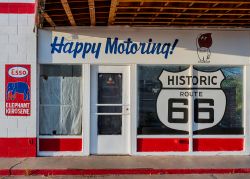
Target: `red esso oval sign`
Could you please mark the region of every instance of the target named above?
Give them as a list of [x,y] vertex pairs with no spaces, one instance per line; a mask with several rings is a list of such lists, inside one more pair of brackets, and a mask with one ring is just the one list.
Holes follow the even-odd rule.
[[8,74],[12,77],[17,78],[22,78],[28,75],[28,70],[26,68],[22,67],[13,67],[8,70]]

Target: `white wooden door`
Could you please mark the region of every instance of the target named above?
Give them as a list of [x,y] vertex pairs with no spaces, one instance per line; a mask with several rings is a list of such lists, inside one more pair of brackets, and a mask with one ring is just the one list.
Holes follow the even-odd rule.
[[90,140],[91,146],[90,150],[92,154],[129,154],[129,147],[130,149],[129,140],[130,130],[129,126],[130,122],[130,114],[129,75],[129,67],[125,66],[93,66],[91,69],[91,138]]

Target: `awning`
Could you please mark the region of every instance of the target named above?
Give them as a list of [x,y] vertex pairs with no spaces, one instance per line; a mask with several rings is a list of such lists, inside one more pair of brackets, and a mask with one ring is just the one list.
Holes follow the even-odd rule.
[[250,1],[242,0],[164,0],[40,0],[39,3],[38,11],[40,19],[39,27],[72,26],[112,26],[116,25],[139,26],[145,26],[184,27],[250,27]]

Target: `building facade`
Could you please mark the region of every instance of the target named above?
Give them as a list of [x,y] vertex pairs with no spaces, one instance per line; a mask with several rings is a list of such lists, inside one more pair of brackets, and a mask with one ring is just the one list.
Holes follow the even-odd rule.
[[[29,100],[31,111],[35,110],[37,108],[36,103],[36,82],[37,62],[36,58],[37,50],[36,46],[37,40],[35,29],[35,0],[28,0],[26,1],[0,1],[0,37],[1,55],[0,59],[1,65],[1,80],[2,84],[1,95],[1,109],[0,136],[0,157],[31,157],[36,156],[36,123],[36,112],[31,112],[25,115],[21,114],[15,114],[6,111],[6,108],[12,109],[14,107],[11,107],[7,98],[4,86],[8,84],[12,79],[8,79],[6,68],[11,68],[13,63],[15,67],[23,64],[26,67],[30,68],[29,74],[30,80],[29,82],[32,87],[30,93],[32,97]],[[19,81],[17,77],[14,81]]]
[[249,90],[250,33],[248,29],[190,28],[124,27],[64,27],[37,29],[35,25],[35,2],[29,1],[22,3],[2,3],[8,10],[0,9],[1,27],[0,33],[1,53],[2,92],[0,130],[0,157],[65,156],[106,155],[248,155],[250,151],[249,125],[250,115],[248,108],[250,99]]

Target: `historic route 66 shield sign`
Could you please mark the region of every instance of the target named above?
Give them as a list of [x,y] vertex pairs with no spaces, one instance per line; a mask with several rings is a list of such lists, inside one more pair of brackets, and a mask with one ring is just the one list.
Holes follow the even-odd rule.
[[191,119],[194,123],[193,127],[193,131],[209,128],[214,126],[219,123],[222,119],[225,111],[226,103],[226,98],[225,94],[221,88],[221,83],[224,79],[224,75],[220,70],[213,72],[204,72],[193,69],[188,69],[181,72],[176,73],[170,72],[163,70],[159,78],[162,84],[162,88],[158,96],[157,103],[157,113],[160,120],[163,124],[170,128],[178,130],[189,131],[189,127],[188,123]]

